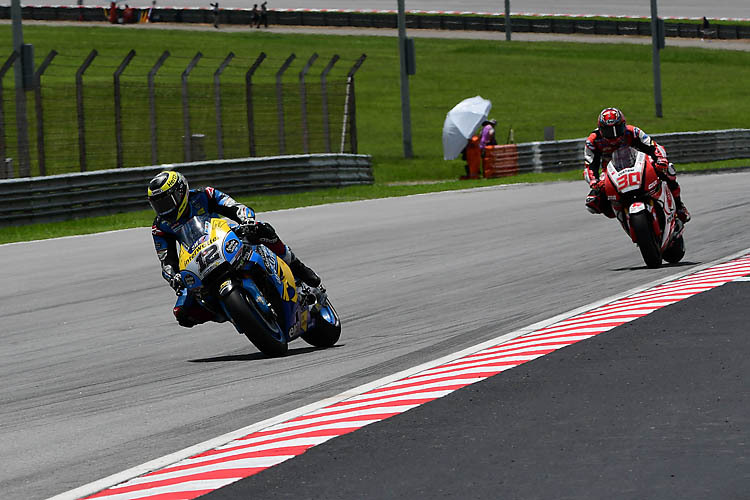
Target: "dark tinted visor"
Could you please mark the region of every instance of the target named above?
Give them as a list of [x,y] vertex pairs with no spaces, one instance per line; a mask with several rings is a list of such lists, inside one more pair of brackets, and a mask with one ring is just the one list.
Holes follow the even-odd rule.
[[153,209],[158,215],[163,216],[177,208],[177,204],[172,195],[172,194],[165,193],[157,196],[152,196],[149,201]]
[[620,137],[624,134],[625,128],[625,124],[621,123],[614,126],[609,126],[600,128],[603,137],[608,139],[612,139]]

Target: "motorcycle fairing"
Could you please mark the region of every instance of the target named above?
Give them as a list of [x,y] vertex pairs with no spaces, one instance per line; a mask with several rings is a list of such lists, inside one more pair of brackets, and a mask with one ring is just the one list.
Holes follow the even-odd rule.
[[646,204],[642,202],[636,202],[632,204],[631,204],[628,210],[629,214],[632,215],[642,211],[646,210]]
[[253,247],[248,264],[260,266],[264,269],[269,282],[276,290],[281,299],[283,319],[283,325],[281,325],[289,339],[292,340],[308,329],[308,321],[302,321],[307,310],[302,311],[298,303],[298,293],[292,271],[286,263],[268,248],[262,245],[257,245]]
[[[641,211],[645,210],[649,213],[655,235],[663,252],[679,234],[674,234],[672,226],[676,224],[676,206],[671,192],[664,181],[658,177],[654,168],[648,168],[647,155],[632,148],[624,148],[615,154],[606,169],[606,191],[608,198],[614,207],[621,204],[626,205],[616,209],[625,211],[625,223],[623,227],[629,234],[633,242],[637,244],[637,239],[630,225],[630,216]],[[646,198],[633,200],[629,198],[639,189],[646,194]],[[656,210],[654,204],[659,204],[662,209]]]
[[624,194],[641,188],[644,179],[645,155],[641,154],[636,156],[631,166],[626,163],[616,163],[614,160],[607,165],[607,174],[610,180],[619,193]]
[[[180,271],[187,289],[201,289],[210,273],[220,265],[227,263],[235,270],[234,277],[219,284],[219,295],[228,293],[235,287],[241,287],[246,300],[251,301],[256,308],[250,308],[252,313],[267,317],[272,316],[271,308],[278,307],[282,310],[274,309],[275,317],[279,324],[281,340],[289,342],[315,326],[318,319],[335,325],[337,318],[331,306],[326,303],[324,295],[316,297],[321,303],[310,304],[307,299],[311,291],[306,289],[305,301],[301,299],[293,274],[287,263],[264,245],[252,245],[242,241],[233,231],[234,223],[221,218],[213,218],[208,215],[199,215],[187,222],[177,236],[180,242],[179,257]],[[206,308],[213,311],[222,322],[232,318],[223,301],[197,293],[196,299],[202,302]],[[273,291],[267,289],[266,283],[279,295],[271,297],[263,295]],[[260,279],[261,273],[267,281],[259,284],[253,279]],[[262,273],[252,271],[256,265],[262,269]],[[317,314],[311,314],[311,307],[315,307]],[[238,326],[232,321],[238,332],[243,333]]]
[[225,261],[234,264],[238,256],[242,254],[242,241],[232,232],[230,224],[224,219],[201,216],[196,216],[186,223],[181,230],[179,236],[180,245],[179,264],[184,283],[188,289],[194,289],[202,286],[202,280]]
[[664,230],[661,232],[661,227],[654,217],[655,227],[659,226],[659,230],[656,234],[661,237],[661,250],[664,251],[671,243],[673,239],[677,237],[674,233],[677,218],[676,215],[676,205],[671,190],[666,186],[666,182],[662,181],[663,184],[660,195],[656,202],[661,204],[664,208]]

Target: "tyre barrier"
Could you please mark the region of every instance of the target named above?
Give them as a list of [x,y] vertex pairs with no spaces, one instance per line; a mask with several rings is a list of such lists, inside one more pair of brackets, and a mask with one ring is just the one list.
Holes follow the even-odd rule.
[[192,187],[208,185],[235,195],[286,193],[341,186],[373,184],[372,164],[370,155],[336,154],[312,154],[210,161],[131,168],[112,169],[80,173],[16,179],[0,180],[0,226],[7,226],[58,221],[123,212],[150,209],[146,197],[146,188],[150,179],[163,170],[178,170],[186,175]]
[[[483,157],[483,177],[488,178],[501,177],[517,173],[561,171],[583,168],[585,138],[569,140],[534,142],[529,143],[488,146]],[[653,139],[665,148],[671,161],[677,164],[682,163],[717,161],[745,158],[750,158],[750,129],[731,129],[723,130],[674,133],[652,135]]]
[[[596,19],[561,17],[552,18],[518,16],[511,18],[511,30],[516,32],[607,35],[628,35],[651,36],[651,20],[613,19]],[[397,13],[389,11],[378,12],[295,9],[269,9],[267,14],[269,25],[300,26],[386,28],[397,29]],[[411,29],[463,30],[474,31],[505,31],[505,20],[503,15],[480,14],[423,13],[406,13],[406,28]],[[109,7],[99,6],[30,6],[22,6],[22,19],[56,21],[92,21],[107,22],[109,15]],[[691,23],[668,19],[665,23],[665,33],[666,37],[737,39],[750,39],[750,25],[736,24],[713,24],[705,31],[698,22]],[[139,16],[150,11],[152,20],[159,22],[213,24],[213,11],[209,8],[182,8],[156,7],[152,9],[137,9]],[[221,9],[219,24],[240,25],[251,25],[251,9]],[[0,6],[0,19],[10,19],[10,6]]]

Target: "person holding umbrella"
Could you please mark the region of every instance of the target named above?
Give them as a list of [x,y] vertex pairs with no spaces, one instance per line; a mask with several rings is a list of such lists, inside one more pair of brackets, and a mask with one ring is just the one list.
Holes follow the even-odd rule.
[[447,114],[443,127],[442,140],[445,160],[451,160],[462,156],[467,162],[467,178],[475,178],[479,176],[479,170],[481,162],[481,154],[478,146],[479,138],[474,134],[479,125],[487,121],[487,117],[491,107],[491,102],[479,96],[465,99],[452,108]]

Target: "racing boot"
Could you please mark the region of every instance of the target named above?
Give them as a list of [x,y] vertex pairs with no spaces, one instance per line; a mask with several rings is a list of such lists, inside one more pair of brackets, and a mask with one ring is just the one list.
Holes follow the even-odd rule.
[[289,266],[294,276],[298,278],[308,285],[317,288],[321,283],[321,279],[317,274],[298,259],[294,253],[289,250],[290,258]]
[[676,197],[675,201],[677,209],[676,212],[677,217],[684,223],[685,223],[691,220],[691,217],[689,212],[679,197]]

